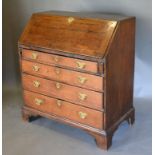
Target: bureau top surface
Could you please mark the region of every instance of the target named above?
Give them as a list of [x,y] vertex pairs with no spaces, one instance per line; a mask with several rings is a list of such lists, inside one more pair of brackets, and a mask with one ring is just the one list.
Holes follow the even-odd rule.
[[56,51],[60,54],[64,54],[66,53],[69,55],[78,55],[96,58],[101,60],[105,54],[113,35],[119,21],[126,19],[131,17],[127,17],[116,15],[110,15],[90,13],[84,13],[62,12],[51,11],[49,12],[45,12],[37,13],[33,14],[30,20],[26,26],[24,31],[21,36],[19,40],[19,45],[22,45],[26,47],[30,47],[44,49],[51,51]]

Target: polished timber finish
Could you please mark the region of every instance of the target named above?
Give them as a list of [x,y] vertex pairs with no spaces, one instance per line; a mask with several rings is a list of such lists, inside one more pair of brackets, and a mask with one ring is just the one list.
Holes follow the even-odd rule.
[[51,11],[33,14],[24,31],[19,40],[19,50],[21,73],[23,89],[23,96],[25,103],[22,109],[22,114],[25,121],[31,120],[32,116],[34,117],[40,116],[59,121],[82,129],[86,131],[94,137],[98,146],[103,149],[107,149],[111,146],[113,135],[121,122],[126,121],[130,124],[133,124],[135,119],[133,103],[134,56],[135,46],[135,18],[115,15],[109,15],[85,13],[61,12]]
[[[79,72],[66,69],[60,68],[61,67],[50,66],[34,62],[33,62],[22,60],[22,68],[23,72],[34,75],[49,79],[62,82],[69,84],[71,84],[76,85],[80,87],[85,88],[96,91],[103,91],[103,77],[93,75]],[[95,82],[95,86],[94,84]]]
[[82,55],[96,57],[102,58],[106,50],[108,44],[116,26],[117,22],[115,21],[110,21],[98,19],[82,19],[79,17],[72,17],[72,21],[70,23],[69,21],[70,17],[53,15],[43,14],[39,13],[41,14],[33,14],[33,15],[21,38],[20,37],[20,42],[28,46],[34,45],[38,47],[42,47],[48,49],[54,50],[58,50],[58,51],[63,49],[64,52],[72,54],[78,54]]
[[66,67],[74,69],[79,69],[85,71],[91,72],[94,73],[98,73],[98,64],[96,62],[92,62],[83,60],[75,59],[67,57],[63,57],[58,55],[48,54],[41,53],[36,51],[26,50],[24,48],[22,55],[24,60],[25,59],[30,60],[34,60],[34,59],[39,62],[45,64],[50,64],[48,65],[52,64],[59,65],[61,67]]
[[34,92],[38,92],[38,93],[53,97],[63,99],[70,102],[82,105],[96,109],[101,110],[102,110],[103,97],[103,93],[99,92],[92,91],[85,89],[73,86],[59,82],[45,79],[33,76],[27,74],[23,74],[22,76],[23,86],[24,89],[33,91]]

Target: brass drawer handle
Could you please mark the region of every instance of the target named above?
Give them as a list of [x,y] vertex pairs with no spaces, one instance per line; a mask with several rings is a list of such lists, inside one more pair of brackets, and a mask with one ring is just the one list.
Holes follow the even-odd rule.
[[58,82],[57,81],[55,85],[57,89],[60,89],[62,85]]
[[55,62],[58,62],[59,61],[59,57],[57,56],[55,56],[54,59]]
[[81,111],[78,112],[78,113],[81,119],[85,119],[86,118],[88,114]]
[[41,99],[35,98],[35,103],[36,105],[40,105],[44,103],[45,102]]
[[61,100],[57,100],[56,103],[58,107],[61,107],[62,105],[62,101]]
[[55,72],[58,76],[60,73],[60,69],[59,68],[55,68]]
[[33,83],[34,87],[38,88],[40,86],[40,82],[38,81],[33,81]]
[[77,61],[76,64],[77,64],[77,68],[80,69],[84,69],[86,65],[84,62],[81,62]]
[[85,77],[78,76],[79,83],[82,84],[86,83],[87,80],[89,80]]
[[83,93],[79,93],[79,99],[83,101],[87,99],[87,95]]
[[35,72],[39,71],[40,67],[35,65],[32,67]]
[[32,59],[37,59],[38,55],[37,53],[32,53]]

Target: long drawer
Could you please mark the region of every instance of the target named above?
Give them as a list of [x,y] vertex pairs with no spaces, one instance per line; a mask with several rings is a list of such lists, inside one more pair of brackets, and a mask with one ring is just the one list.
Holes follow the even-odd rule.
[[93,62],[79,59],[71,58],[57,55],[44,53],[43,52],[39,52],[30,50],[23,49],[22,52],[22,58],[35,61],[35,62],[39,62],[45,64],[54,64],[60,66],[67,67],[83,71],[86,71],[94,73],[98,73],[98,64],[97,62]]
[[33,75],[37,75],[54,80],[66,83],[68,84],[77,86],[93,90],[98,91],[103,91],[103,77],[92,75],[75,71],[73,71],[52,66],[40,64],[41,63],[32,62],[24,60],[22,60],[22,71],[26,73],[32,74]]
[[62,117],[84,124],[97,128],[102,129],[103,127],[103,113],[98,111],[87,108],[73,104],[60,100],[42,95],[35,93],[30,92],[28,91],[24,91],[24,94],[25,104],[28,106],[43,112],[56,115]]
[[82,105],[96,109],[100,109],[99,110],[103,109],[102,104],[103,106],[103,93],[101,93],[84,89],[77,87],[72,86],[55,81],[48,80],[41,78],[25,74],[22,74],[22,78],[23,86],[24,89],[36,92],[49,96],[59,98],[64,100]]

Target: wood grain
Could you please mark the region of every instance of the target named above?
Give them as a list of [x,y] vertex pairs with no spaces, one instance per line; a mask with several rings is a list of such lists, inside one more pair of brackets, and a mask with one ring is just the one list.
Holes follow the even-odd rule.
[[[84,89],[72,86],[66,85],[68,84],[59,83],[60,85],[60,89],[56,88],[56,86],[58,82],[54,81],[52,81],[30,75],[22,74],[22,78],[23,86],[24,89],[36,92],[49,96],[58,98],[71,102],[88,107],[100,110],[103,110],[103,106],[102,108],[103,102],[103,93],[100,93]],[[85,94],[87,95],[86,99],[82,101],[81,99],[80,101],[79,95],[80,93]],[[34,85],[34,81],[38,81],[40,84],[40,86],[39,87],[35,87]]]
[[134,68],[135,42],[135,18],[132,18],[132,19],[120,22],[118,27],[116,31],[116,33],[113,39],[110,47],[107,52],[105,64],[105,76],[106,74],[105,90],[106,98],[104,104],[105,104],[106,112],[105,128],[107,129],[111,127],[119,118],[132,108],[133,108],[133,88],[134,72]]
[[[57,67],[45,65],[39,63],[27,61],[26,60],[22,60],[22,72],[23,72],[37,76],[42,76],[40,77],[51,79],[57,81],[63,82],[69,84],[69,85],[73,85],[88,89],[98,91],[103,92],[103,77],[92,75],[84,73],[74,71],[70,70],[64,69]],[[34,68],[35,67],[39,70],[35,70]]]
[[84,19],[76,17],[74,17],[72,22],[68,22],[68,21],[70,17],[66,16],[52,15],[51,13],[50,15],[44,14],[33,14],[28,25],[27,26],[19,41],[20,44],[24,44],[30,46],[43,47],[46,49],[56,50],[61,51],[65,51],[66,53],[77,54],[81,55],[94,57],[103,58],[110,39],[117,24],[117,21],[100,19]]
[[[58,106],[57,103],[58,100],[54,98],[52,98],[42,95],[35,93],[30,92],[28,91],[24,91],[24,97],[25,103],[26,105],[38,110],[44,112],[51,114],[53,114],[70,119],[71,120],[79,122],[96,128],[103,129],[103,113],[98,111],[86,108],[64,101],[61,100],[61,106]],[[45,102],[41,105],[37,105],[35,102],[35,99],[37,98],[42,100]],[[79,113],[80,112],[82,112],[87,114],[86,118],[84,119],[80,118]]]
[[[80,71],[80,70],[87,71],[95,73],[98,73],[98,64],[95,62],[88,61],[77,59],[65,57],[57,55],[52,54],[48,54],[36,51],[23,49],[22,54],[22,56],[24,59],[33,60],[33,61],[45,64],[49,64],[50,65],[54,64],[60,66],[72,68],[74,68]],[[79,62],[85,64],[85,67],[80,69],[79,70],[78,65],[77,63]],[[35,60],[31,58],[33,53],[37,54],[37,58]]]
[[[127,121],[131,126],[135,120],[135,111],[133,105],[133,89],[134,69],[135,35],[135,18],[131,17],[106,15],[91,15],[78,13],[60,12],[45,12],[33,14],[24,31],[19,41],[19,48],[21,71],[25,104],[22,109],[23,119],[28,121],[31,116],[42,116],[75,126],[85,130],[94,137],[98,146],[103,149],[107,149],[111,146],[113,134],[117,129],[122,121]],[[86,77],[88,80],[82,85],[78,84],[77,77],[78,76]],[[84,68],[78,68],[77,61],[80,61],[81,64],[85,63]],[[32,70],[32,65],[40,66],[38,71]],[[31,56],[38,54],[35,59]],[[59,69],[61,77],[56,70]],[[44,100],[44,104],[41,104],[41,100]],[[34,103],[35,98],[39,98]],[[57,100],[57,99],[61,101],[61,105]],[[36,66],[34,70],[38,70]],[[34,81],[36,82],[34,87]],[[79,116],[79,110],[81,112]]]

